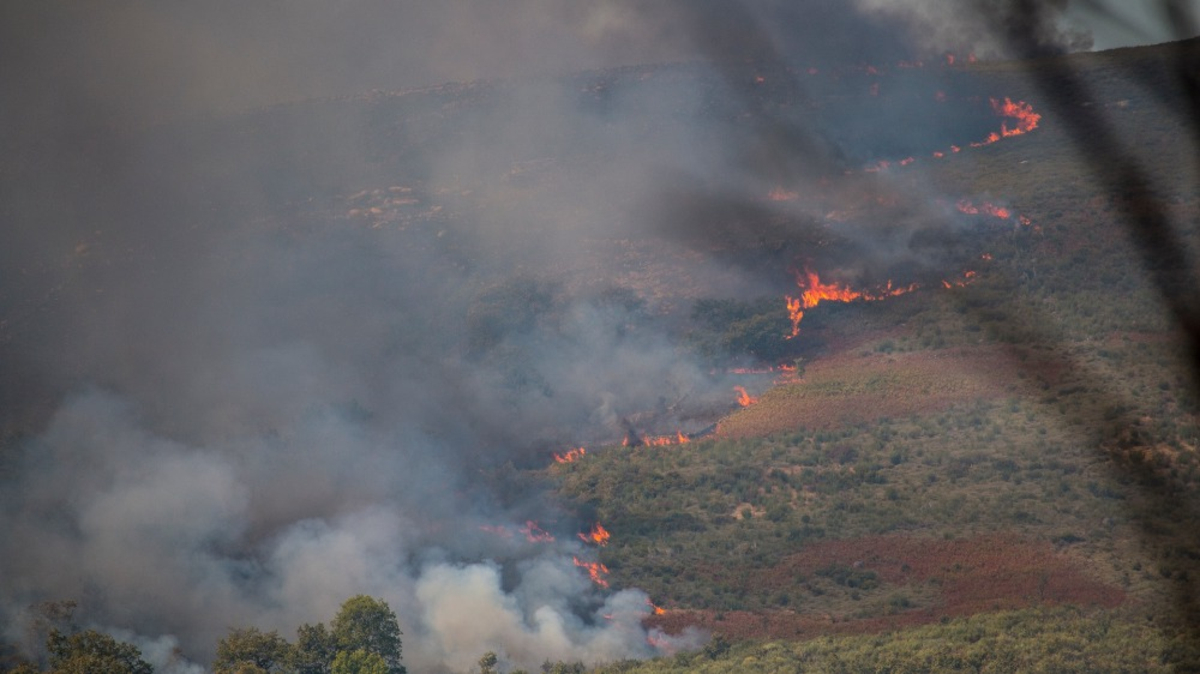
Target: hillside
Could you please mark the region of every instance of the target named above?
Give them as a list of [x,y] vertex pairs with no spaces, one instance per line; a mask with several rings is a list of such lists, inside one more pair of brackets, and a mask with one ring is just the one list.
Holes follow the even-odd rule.
[[[11,582],[0,590],[6,621],[38,601],[79,600],[81,618],[207,662],[232,624],[288,633],[350,596],[377,593],[396,610],[411,671],[463,671],[494,649],[509,672],[543,660],[560,671],[680,671],[951,669],[992,663],[997,670],[1168,671],[1193,659],[1199,423],[1187,347],[1165,302],[1192,288],[1154,285],[1165,262],[1145,257],[1128,222],[1140,209],[1161,208],[1182,242],[1195,241],[1200,179],[1170,67],[1195,41],[1023,62],[861,64],[805,70],[758,62],[660,64],[592,71],[553,80],[495,80],[291,103],[231,115],[132,128],[83,125],[72,138],[12,140],[0,165],[0,196],[15,232],[0,265],[0,463]],[[1098,111],[1150,185],[1150,195],[1112,191],[1120,163],[1094,162],[1069,133],[1081,114]],[[1050,100],[1032,76],[1066,69],[1087,86],[1079,100]]]

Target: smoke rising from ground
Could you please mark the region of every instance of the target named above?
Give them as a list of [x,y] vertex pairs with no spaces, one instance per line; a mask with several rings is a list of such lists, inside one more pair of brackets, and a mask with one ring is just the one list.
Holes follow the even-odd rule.
[[[585,6],[536,0],[500,5],[367,2],[210,3],[185,9],[132,1],[86,8],[60,3],[10,3],[0,10],[0,81],[12,95],[0,111],[0,209],[7,240],[0,254],[0,353],[6,366],[0,577],[0,602],[11,637],[30,602],[74,597],[89,623],[131,634],[156,653],[175,638],[189,657],[203,660],[230,626],[254,625],[291,635],[297,624],[328,619],[347,596],[381,596],[398,612],[409,666],[466,669],[487,649],[514,666],[533,667],[547,658],[592,661],[652,655],[640,619],[649,611],[639,591],[599,592],[572,563],[578,521],[523,484],[504,482],[503,465],[536,466],[573,443],[617,440],[631,416],[652,432],[700,430],[731,398],[729,386],[677,345],[680,306],[699,296],[752,296],[773,292],[804,253],[827,209],[764,202],[776,186],[802,191],[807,201],[869,189],[856,178],[832,190],[814,181],[870,157],[878,148],[807,122],[809,92],[789,68],[891,61],[951,47],[912,43],[882,2],[830,7],[823,3],[601,2]],[[228,114],[280,102],[497,78],[461,89],[313,102]],[[894,247],[850,231],[843,236],[872,258],[926,259],[899,234]],[[686,295],[632,274],[658,244]],[[531,543],[480,528],[516,528],[527,519],[541,520],[560,542]],[[747,59],[786,92],[790,106],[776,107],[755,93]],[[578,70],[666,62],[677,64],[553,79]],[[731,242],[749,239],[778,257],[746,259]],[[932,19],[912,11],[901,25]]]

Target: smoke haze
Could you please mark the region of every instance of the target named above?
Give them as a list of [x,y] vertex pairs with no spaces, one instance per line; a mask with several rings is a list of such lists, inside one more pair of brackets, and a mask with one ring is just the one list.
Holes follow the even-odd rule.
[[[84,621],[129,636],[162,665],[176,642],[191,660],[204,662],[230,626],[254,625],[290,636],[300,623],[328,620],[342,601],[360,592],[384,598],[400,617],[408,666],[465,670],[489,649],[513,667],[557,659],[595,661],[648,656],[681,646],[642,628],[647,596],[636,590],[600,591],[573,565],[572,555],[589,556],[573,535],[589,523],[549,502],[513,469],[543,466],[552,450],[619,439],[629,418],[644,432],[698,431],[733,401],[728,383],[676,344],[687,303],[699,297],[756,297],[792,285],[788,267],[802,261],[839,194],[895,188],[858,174],[831,188],[818,179],[951,131],[976,138],[979,117],[946,116],[899,138],[868,134],[876,113],[858,101],[814,113],[808,103],[840,84],[801,83],[801,69],[939,57],[945,50],[991,50],[977,17],[933,3],[657,2],[626,0],[582,4],[529,0],[510,3],[304,2],[258,3],[6,3],[0,11],[0,222],[0,339],[2,420],[0,602],[10,638],[20,639],[24,608],[40,600],[79,599]],[[911,244],[914,230],[953,225],[918,192],[888,238],[848,226],[838,233],[841,273],[864,277],[877,263],[936,267],[948,253]],[[557,542],[529,543],[516,531],[531,518],[553,532]],[[1043,27],[1046,48],[1080,47],[1087,41]],[[784,93],[782,106],[754,92],[756,71]],[[763,196],[781,186],[804,194],[796,203],[769,204]],[[737,243],[754,241],[752,259]]]

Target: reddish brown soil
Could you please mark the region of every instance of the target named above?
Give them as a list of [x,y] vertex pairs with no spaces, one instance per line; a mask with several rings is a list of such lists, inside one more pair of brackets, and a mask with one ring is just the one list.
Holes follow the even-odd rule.
[[1125,592],[1089,576],[1085,562],[1046,543],[1002,535],[987,535],[967,539],[945,540],[893,535],[819,543],[785,559],[751,582],[758,587],[795,587],[798,578],[811,576],[818,570],[837,563],[875,572],[882,583],[881,591],[898,591],[907,586],[936,587],[934,604],[877,617],[863,618],[780,610],[767,612],[676,610],[651,618],[648,623],[673,633],[694,625],[733,638],[794,638],[839,633],[870,633],[934,622],[945,616],[964,616],[982,612],[1055,604],[1114,607],[1126,600]]

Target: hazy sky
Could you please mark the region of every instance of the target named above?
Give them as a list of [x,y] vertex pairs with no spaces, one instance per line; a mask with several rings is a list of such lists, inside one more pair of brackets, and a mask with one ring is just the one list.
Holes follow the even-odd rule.
[[1093,36],[1095,51],[1126,46],[1158,43],[1192,36],[1197,33],[1196,17],[1200,15],[1200,0],[1182,0],[1178,5],[1189,10],[1192,16],[1191,25],[1176,25],[1167,18],[1162,10],[1163,3],[1143,0],[1076,0],[1069,4],[1065,14],[1067,21],[1090,30]]

